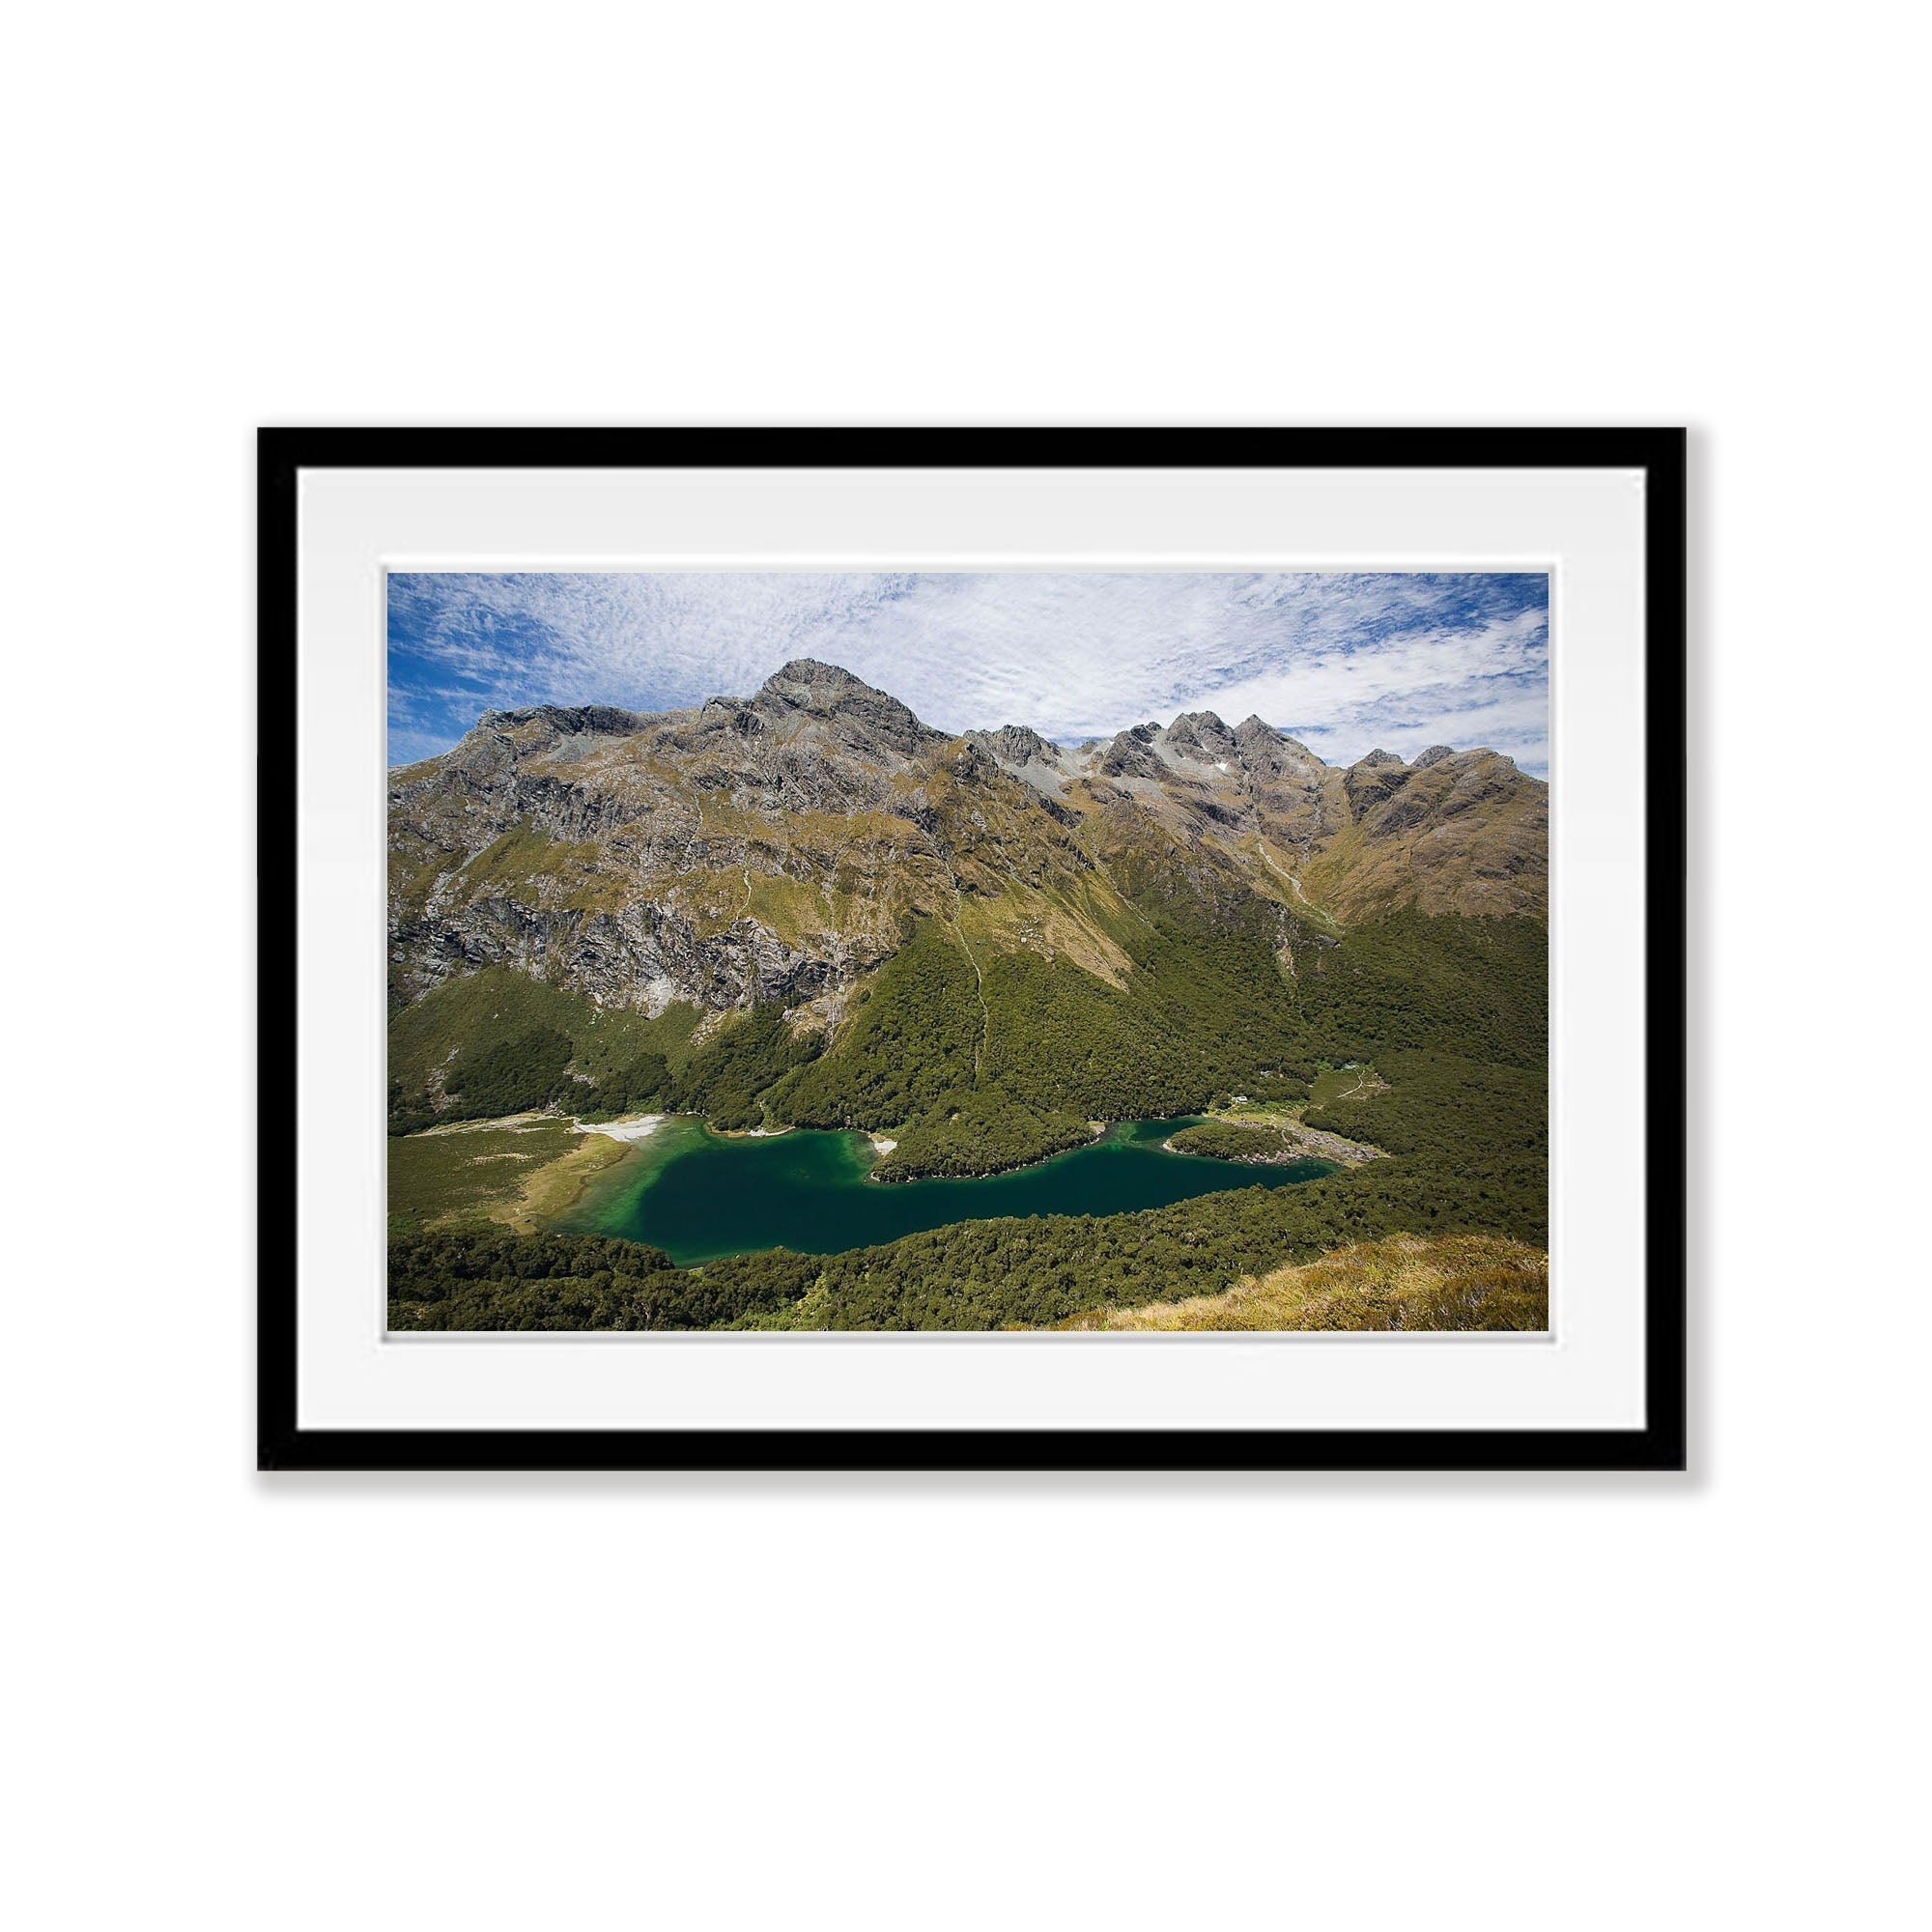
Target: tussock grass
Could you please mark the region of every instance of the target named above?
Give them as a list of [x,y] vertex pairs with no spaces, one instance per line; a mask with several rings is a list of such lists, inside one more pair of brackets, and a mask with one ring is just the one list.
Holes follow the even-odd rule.
[[1091,1311],[1055,1325],[1068,1329],[1161,1331],[1373,1330],[1545,1330],[1548,1323],[1548,1255],[1540,1249],[1493,1235],[1462,1235],[1428,1240],[1409,1234],[1340,1249],[1302,1265],[1282,1267],[1262,1277],[1244,1276],[1223,1293],[1129,1309]]
[[440,1129],[388,1141],[388,1206],[392,1234],[513,1217],[526,1184],[542,1170],[582,1152],[585,1138],[578,1135],[569,1122],[536,1116],[512,1121],[483,1122],[451,1130]]

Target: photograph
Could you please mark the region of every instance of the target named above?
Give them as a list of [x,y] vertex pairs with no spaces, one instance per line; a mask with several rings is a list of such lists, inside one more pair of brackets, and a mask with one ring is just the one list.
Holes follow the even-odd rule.
[[1550,575],[1546,571],[391,571],[386,574],[387,1331],[1051,1334],[1548,1331]]

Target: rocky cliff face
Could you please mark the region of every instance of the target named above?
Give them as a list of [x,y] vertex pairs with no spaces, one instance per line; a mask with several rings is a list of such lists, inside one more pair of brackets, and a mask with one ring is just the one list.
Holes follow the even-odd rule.
[[618,1008],[657,1011],[675,999],[719,1010],[769,1000],[834,1018],[849,987],[897,948],[916,914],[947,921],[971,945],[1060,954],[1115,983],[1125,966],[1116,935],[1149,880],[1180,880],[1217,905],[1229,895],[1272,902],[1284,920],[1330,929],[1405,906],[1474,916],[1547,910],[1547,788],[1494,753],[1434,748],[1410,766],[1380,751],[1341,771],[1253,716],[1233,728],[1209,712],[1138,725],[1111,739],[1068,750],[1018,724],[952,738],[839,668],[802,659],[782,668],[751,699],[718,697],[694,710],[643,716],[603,705],[489,712],[450,753],[390,774],[388,946],[392,999],[407,1005],[450,975],[499,962]]

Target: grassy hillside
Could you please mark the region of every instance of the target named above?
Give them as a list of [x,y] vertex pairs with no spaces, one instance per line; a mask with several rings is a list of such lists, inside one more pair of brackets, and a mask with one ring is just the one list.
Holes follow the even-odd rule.
[[818,1052],[819,1040],[794,1033],[770,1005],[728,1017],[699,1037],[700,1009],[679,1003],[655,1019],[638,1012],[601,1009],[593,1001],[496,966],[450,981],[390,1018],[390,1131],[404,1133],[440,1122],[494,1118],[552,1106],[589,1117],[650,1108],[702,1112],[726,1128],[755,1125],[764,1118],[763,1096]]
[[1062,1328],[1164,1332],[1336,1330],[1546,1329],[1548,1316],[1548,1255],[1535,1247],[1492,1236],[1467,1235],[1429,1240],[1406,1235],[1346,1247],[1304,1265],[1281,1267],[1260,1278],[1246,1277],[1220,1294],[1084,1313],[1059,1324]]
[[[638,1012],[602,1009],[591,1000],[498,965],[446,980],[419,1002],[392,1013],[387,1027],[391,1130],[429,1124],[439,1119],[490,1118],[546,1104],[586,1083],[561,1084],[547,1040],[559,1036],[569,1045],[560,1070],[611,1082],[650,1052],[680,1067],[686,1063],[702,1011],[694,1005],[676,1004],[656,1020]],[[461,1065],[475,1068],[490,1063],[499,1057],[506,1079],[491,1079],[474,1094],[447,1094],[448,1082]]]

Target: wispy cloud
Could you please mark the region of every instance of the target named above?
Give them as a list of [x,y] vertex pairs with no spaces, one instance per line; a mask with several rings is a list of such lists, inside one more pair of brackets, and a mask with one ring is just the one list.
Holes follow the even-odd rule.
[[822,575],[713,573],[400,574],[389,579],[389,756],[399,762],[449,747],[488,709],[538,702],[605,702],[656,711],[751,692],[786,659],[808,655],[842,665],[949,731],[1020,722],[1063,741],[1108,734],[1137,722],[1209,708],[1233,723],[1254,711],[1334,762],[1353,759],[1378,745],[1410,756],[1432,743],[1491,745],[1539,774],[1548,769],[1548,578],[1526,574],[1004,574]]

